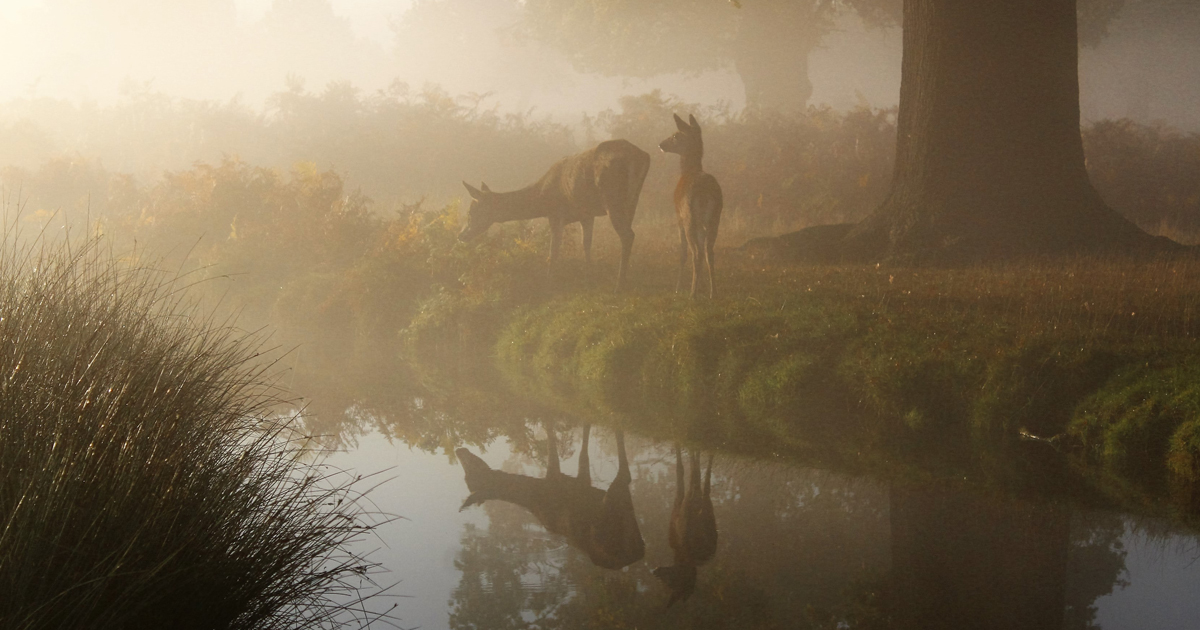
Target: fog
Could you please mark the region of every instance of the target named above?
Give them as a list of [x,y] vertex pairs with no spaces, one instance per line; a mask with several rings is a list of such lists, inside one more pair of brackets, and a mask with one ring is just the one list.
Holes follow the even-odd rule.
[[660,86],[695,100],[708,101],[739,99],[735,76],[718,72],[708,76],[632,82],[610,77],[587,77],[573,71],[563,57],[534,44],[515,42],[503,29],[519,18],[514,3],[477,1],[422,4],[416,11],[409,0],[184,0],[169,3],[150,0],[17,0],[0,8],[0,24],[9,35],[0,46],[6,80],[0,88],[0,101],[37,96],[111,105],[135,87],[184,98],[224,101],[233,98],[259,108],[270,94],[284,89],[290,76],[318,89],[333,81],[347,81],[369,94],[399,80],[417,86],[434,82],[452,93],[491,93],[509,108],[538,110],[566,115],[613,106],[617,94],[645,92]]
[[[385,513],[405,516],[363,544],[384,547],[399,584],[398,627],[493,627],[497,610],[516,628],[551,608],[561,628],[621,619],[625,627],[678,627],[663,610],[667,590],[640,557],[604,576],[578,539],[566,543],[536,533],[570,512],[464,511],[473,473],[453,458],[461,445],[482,460],[475,471],[557,470],[560,430],[568,453],[576,426],[596,424],[589,438],[601,471],[572,487],[594,498],[603,485],[619,486],[624,523],[641,521],[646,560],[674,558],[700,585],[684,613],[698,625],[859,627],[853,615],[924,606],[924,597],[964,616],[1042,608],[1061,618],[1064,600],[1087,623],[1121,616],[1160,621],[1117,596],[1131,580],[1142,589],[1132,604],[1192,617],[1200,569],[1178,553],[1160,581],[1185,593],[1174,597],[1131,554],[1126,580],[1124,541],[1135,539],[1125,512],[1176,515],[1157,475],[1186,468],[1196,481],[1192,362],[1200,338],[1200,265],[1194,260],[1066,259],[1063,265],[908,266],[921,258],[847,265],[789,255],[840,245],[851,226],[905,196],[979,214],[906,223],[968,229],[980,236],[997,225],[994,253],[1042,213],[1074,240],[1092,217],[1119,213],[1147,233],[1200,245],[1200,4],[1196,0],[1078,0],[1114,19],[1090,26],[1079,52],[1080,133],[1075,135],[1070,12],[1061,13],[1053,37],[1005,22],[1007,52],[1051,42],[1058,98],[1027,99],[1017,65],[994,62],[1028,57],[993,54],[971,68],[1003,65],[986,100],[959,74],[930,73],[966,111],[950,133],[969,149],[1010,131],[1023,151],[980,166],[945,149],[925,153],[966,167],[932,178],[952,183],[981,199],[906,188],[902,168],[922,160],[896,161],[902,34],[896,23],[899,0],[0,0],[0,211],[11,243],[60,243],[63,261],[112,254],[115,287],[35,263],[30,288],[6,294],[40,305],[43,294],[88,306],[128,302],[125,269],[161,273],[171,300],[194,291],[205,319],[262,338],[273,405],[293,416],[309,441],[342,449],[333,462],[368,484]],[[108,319],[0,318],[21,342],[7,373],[28,374],[26,353],[82,396],[60,409],[73,428],[77,419],[141,397],[172,402],[172,379],[196,379],[190,343],[178,343],[179,367],[158,368],[139,340],[107,336]],[[705,524],[721,547],[687,559],[671,541],[683,492],[683,449],[718,462]],[[111,365],[158,370],[129,391],[105,371],[62,359],[78,334],[112,352]],[[706,216],[707,270],[691,276],[691,301],[681,215]],[[605,192],[572,193],[593,205],[554,215],[566,203],[532,184],[545,173],[569,173],[571,191],[605,181]],[[1133,424],[1109,419],[1163,412],[1146,470],[1128,465],[1147,445]],[[981,603],[925,588],[924,574],[957,576]],[[974,242],[950,232],[923,241],[974,261]],[[1086,480],[1060,454],[1104,453]],[[1102,518],[1069,509],[1067,485],[1087,489],[1076,507],[1121,509]],[[1059,135],[1014,128],[1052,110]],[[917,480],[971,484],[986,493],[925,489]],[[86,452],[126,454],[124,437]],[[1070,182],[1058,154],[1036,149],[1071,148]],[[137,598],[58,597],[56,601],[139,601]],[[693,239],[693,272],[700,267],[701,240]],[[42,540],[26,555],[41,567]]]
[[[734,229],[726,238],[762,235],[824,222],[858,221],[886,192],[894,128],[885,113],[899,101],[901,33],[895,22],[849,10],[821,13],[805,4],[747,4],[740,8],[719,0],[695,3],[695,13],[652,4],[601,25],[570,13],[571,2],[485,0],[11,0],[0,7],[0,64],[7,80],[0,85],[0,184],[23,193],[34,211],[68,212],[112,206],[130,214],[161,175],[236,157],[249,165],[286,171],[301,161],[335,171],[350,191],[360,191],[384,207],[426,199],[426,209],[461,198],[463,178],[508,188],[525,185],[556,159],[606,137],[621,136],[640,146],[654,146],[669,130],[672,109],[688,110],[715,124],[710,167],[740,172],[771,150],[775,159],[725,184]],[[1134,130],[1084,143],[1102,148],[1139,142],[1139,169],[1155,173],[1153,143],[1171,143],[1171,133],[1200,132],[1200,10],[1173,0],[1128,0],[1097,36],[1087,37],[1080,53],[1081,115],[1085,125],[1124,118],[1165,135],[1146,145]],[[1132,215],[1146,194],[1135,186],[1140,175],[1126,166],[1122,182],[1096,182],[1108,200],[1148,230],[1194,230],[1186,208],[1188,192],[1159,193],[1162,207]],[[671,170],[657,153],[642,216],[665,215]],[[792,187],[799,169],[846,160],[826,175],[802,174],[824,187]],[[792,116],[785,132],[767,118],[738,119],[740,112],[777,110]],[[118,175],[133,175],[136,197],[114,198]],[[876,112],[874,120],[845,118],[853,112]],[[838,152],[846,142],[855,145],[852,157]],[[1186,167],[1178,169],[1181,192],[1186,186]],[[795,115],[807,103],[811,118]]]
[[[655,4],[658,17],[633,13],[601,27],[563,11],[573,3],[471,0],[11,0],[0,5],[0,69],[0,165],[6,190],[19,190],[31,212],[67,213],[118,208],[131,217],[161,175],[236,157],[251,166],[287,171],[300,161],[336,172],[349,191],[361,191],[383,208],[426,200],[426,210],[462,197],[462,179],[512,189],[540,175],[554,160],[613,135],[647,148],[670,131],[670,111],[691,110],[710,122],[713,171],[744,173],[725,182],[730,219],[725,239],[751,237],[827,222],[856,221],[882,199],[889,175],[894,126],[885,114],[898,103],[902,36],[897,24],[847,9],[825,13],[801,4],[702,2],[694,15]],[[1159,134],[1148,145],[1134,129],[1084,142],[1118,155],[1137,155],[1137,168],[1121,167],[1121,182],[1096,181],[1106,198],[1145,229],[1192,241],[1187,166],[1154,164],[1175,133],[1200,131],[1200,10],[1173,0],[1127,0],[1099,36],[1088,38],[1080,53],[1081,114],[1084,125],[1126,118]],[[656,153],[641,216],[666,218],[673,166]],[[1159,194],[1152,210],[1142,209],[1141,171],[1159,173],[1178,170],[1175,191]],[[741,111],[792,110],[785,130],[767,118],[739,119]],[[116,181],[126,174],[136,194],[119,197]],[[747,172],[768,150],[778,157]],[[794,116],[805,103],[817,117]],[[796,176],[821,186],[793,187]],[[824,176],[804,170],[815,166],[832,169]],[[853,155],[839,153],[847,141],[855,147]],[[875,117],[847,117],[857,110]]]
[[1080,61],[1081,109],[1085,120],[1126,117],[1141,123],[1162,123],[1189,131],[1200,131],[1200,11],[1191,3],[1175,0],[1171,2],[1130,2],[1110,27],[1108,36],[1096,46],[1082,50]]
[[[0,9],[0,24],[7,36],[0,43],[0,58],[6,79],[0,87],[0,102],[25,97],[46,97],[104,104],[117,101],[135,85],[177,97],[223,101],[235,99],[260,108],[270,94],[283,89],[289,76],[301,78],[310,89],[345,80],[369,94],[398,80],[417,86],[435,82],[451,93],[491,93],[506,109],[535,110],[574,122],[580,112],[595,112],[614,106],[619,95],[644,93],[657,88],[690,102],[725,103],[736,110],[744,105],[741,81],[732,67],[637,78],[580,73],[560,52],[516,35],[511,27],[521,19],[519,3],[462,0],[418,3],[405,0],[7,0]],[[1200,44],[1197,19],[1165,18],[1134,1],[1121,12],[1104,41],[1080,55],[1084,118],[1130,117],[1141,122],[1161,121],[1186,130],[1200,129]],[[898,29],[868,29],[856,18],[842,18],[809,58],[813,92],[810,102],[846,109],[865,104],[876,107],[894,106],[898,95],[900,42]]]

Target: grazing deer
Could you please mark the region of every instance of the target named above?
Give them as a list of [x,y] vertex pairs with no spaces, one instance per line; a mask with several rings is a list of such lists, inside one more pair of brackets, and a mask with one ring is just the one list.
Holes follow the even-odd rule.
[[680,263],[676,291],[682,287],[687,254],[690,250],[692,262],[692,275],[691,296],[695,299],[698,283],[698,275],[702,260],[706,261],[709,279],[709,298],[714,297],[714,248],[723,205],[723,195],[716,178],[702,170],[703,146],[701,129],[693,115],[689,115],[689,123],[685,123],[678,115],[673,115],[678,131],[659,144],[661,151],[680,155],[681,175],[675,190],[674,198],[679,228],[680,244]]
[[459,235],[460,241],[469,241],[483,234],[492,223],[545,217],[549,219],[551,234],[549,262],[552,272],[558,255],[564,228],[567,224],[578,222],[582,225],[585,260],[589,263],[594,218],[607,214],[621,241],[622,251],[617,284],[618,291],[624,286],[634,235],[632,224],[641,190],[650,165],[649,155],[624,139],[601,142],[597,147],[563,159],[553,165],[540,180],[519,190],[501,193],[492,191],[484,183],[479,190],[463,181],[472,199],[466,225]]
[[462,464],[470,494],[459,510],[490,500],[500,500],[516,504],[531,512],[548,531],[565,537],[569,544],[585,552],[594,564],[603,568],[620,569],[643,558],[645,547],[634,512],[629,489],[631,480],[622,431],[616,431],[619,471],[606,492],[591,486],[588,450],[590,425],[584,425],[577,477],[570,477],[560,472],[555,432],[548,430],[549,463],[545,479],[493,470],[480,458],[463,447],[454,451]]
[[677,488],[675,501],[669,526],[668,541],[674,553],[674,566],[654,568],[653,574],[665,583],[671,591],[668,607],[680,600],[687,600],[696,587],[697,567],[711,559],[715,553],[718,536],[711,498],[712,454],[709,455],[708,467],[701,486],[701,480],[698,455],[692,453],[690,485],[685,489],[685,475],[682,450],[678,443],[675,445]]

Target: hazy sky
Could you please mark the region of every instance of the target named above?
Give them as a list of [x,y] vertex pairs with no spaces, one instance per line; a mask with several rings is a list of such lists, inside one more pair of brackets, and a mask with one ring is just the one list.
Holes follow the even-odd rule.
[[[358,35],[382,43],[390,43],[391,35],[388,24],[388,20],[400,15],[412,4],[412,0],[330,0],[335,13],[348,19]],[[235,0],[239,25],[248,25],[261,19],[271,6],[272,0]],[[0,0],[0,18],[15,19],[30,9],[41,6],[44,0]],[[174,0],[161,0],[168,3]]]
[[418,88],[427,83],[437,83],[453,94],[494,92],[496,102],[509,109],[578,114],[616,106],[616,96],[660,88],[689,100],[712,103],[740,98],[740,82],[729,72],[702,77],[660,77],[646,82],[580,75],[560,55],[533,45],[516,46],[497,30],[518,19],[511,4],[502,2],[467,2],[464,14],[447,13],[437,24],[396,36],[395,25],[412,5],[412,0],[328,0],[317,0],[0,0],[0,28],[10,36],[0,39],[0,101],[32,96],[110,103],[121,96],[129,85],[186,98],[224,101],[235,96],[252,105],[260,105],[266,97],[284,89],[288,75],[302,77],[308,90],[318,91],[331,81],[347,81],[367,93],[400,79]]
[[[335,13],[349,20],[352,27],[358,36],[370,39],[382,45],[391,45],[393,36],[389,26],[389,20],[395,19],[411,6],[413,0],[330,0]],[[237,7],[239,24],[247,25],[260,20],[270,7],[272,0],[235,0]],[[19,2],[35,2],[41,0],[15,0]]]
[[[561,55],[531,43],[519,45],[503,35],[502,28],[519,20],[519,10],[501,0],[459,0],[450,9],[425,11],[425,22],[398,37],[393,27],[413,4],[413,0],[287,0],[0,0],[0,74],[0,103],[31,95],[107,104],[122,97],[130,86],[186,98],[225,101],[236,96],[255,108],[285,87],[287,76],[302,77],[308,90],[318,91],[331,81],[348,81],[367,94],[400,79],[417,88],[436,82],[452,94],[494,93],[493,102],[506,109],[533,110],[576,122],[581,113],[617,107],[617,96],[659,89],[689,102],[743,104],[742,83],[732,69],[695,76],[661,76],[638,80],[579,74]],[[1200,130],[1200,19],[1138,29],[1137,6],[1155,4],[1130,1],[1107,41],[1081,53],[1081,99],[1085,120],[1127,116],[1143,122],[1158,120],[1189,130]],[[899,95],[900,32],[865,31],[855,19],[844,20],[810,58],[813,102],[846,109],[865,103],[879,108],[895,105]]]

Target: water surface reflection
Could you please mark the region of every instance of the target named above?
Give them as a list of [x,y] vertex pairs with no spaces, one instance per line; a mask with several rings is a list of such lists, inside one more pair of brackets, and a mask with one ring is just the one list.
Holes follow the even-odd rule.
[[[668,608],[669,590],[650,570],[676,561],[667,537],[678,484],[674,446],[627,435],[631,499],[646,546],[645,558],[620,571],[600,568],[562,536],[551,533],[524,507],[498,500],[459,512],[466,489],[461,464],[442,453],[425,453],[373,433],[362,436],[356,450],[339,455],[335,463],[370,471],[392,468],[395,479],[374,496],[380,508],[406,517],[381,531],[377,556],[396,576],[401,626],[429,628],[709,627],[790,628],[906,628],[921,623],[934,627],[999,627],[1026,607],[1033,627],[1084,628],[1193,628],[1200,585],[1195,539],[1163,524],[938,483],[883,481],[723,455],[713,461],[711,498],[719,535],[715,556],[699,570],[693,596]],[[542,476],[547,459],[501,437],[481,453],[488,462],[508,472]],[[612,433],[593,430],[590,469],[593,484],[606,488],[618,472]],[[578,452],[562,459],[563,470],[576,470]],[[1036,585],[1038,590],[1021,588],[1021,579]]]
[[[431,628],[969,628],[1187,628],[1199,611],[1191,594],[1200,589],[1200,568],[1188,566],[1195,555],[1194,536],[1168,523],[1152,534],[1132,527],[1150,521],[1101,510],[1059,494],[1045,494],[920,471],[884,477],[818,469],[793,459],[743,456],[682,432],[676,438],[658,439],[640,433],[628,416],[595,428],[565,410],[524,403],[480,387],[413,394],[397,388],[377,388],[315,404],[351,447],[335,461],[366,473],[396,465],[395,480],[374,496],[381,508],[407,519],[378,532],[385,546],[378,556],[400,581],[400,626]],[[1168,585],[1175,594],[1151,604],[1169,588],[1138,589],[1146,556],[1134,540],[1184,541],[1171,552],[1156,551],[1171,570],[1151,583]]]
[[674,565],[656,568],[652,573],[668,586],[671,592],[668,607],[678,601],[688,599],[695,590],[697,568],[712,559],[716,549],[718,534],[711,496],[711,479],[713,456],[709,454],[708,467],[701,482],[699,458],[692,452],[690,479],[685,486],[685,469],[681,445],[675,442],[676,468],[676,494],[668,531],[668,541],[674,556]]
[[462,465],[470,494],[459,510],[491,500],[500,500],[522,507],[536,517],[545,530],[566,538],[567,543],[586,554],[595,566],[611,569],[620,569],[642,559],[645,553],[645,545],[640,532],[629,491],[631,480],[623,433],[617,430],[618,472],[605,492],[591,485],[589,450],[590,425],[583,425],[577,476],[570,477],[561,472],[556,431],[552,428],[547,432],[546,449],[548,461],[545,478],[537,478],[493,469],[466,448],[459,448],[455,452]]

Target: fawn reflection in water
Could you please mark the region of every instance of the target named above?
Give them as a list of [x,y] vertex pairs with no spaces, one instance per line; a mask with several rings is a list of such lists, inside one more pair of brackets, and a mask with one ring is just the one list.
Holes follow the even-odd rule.
[[565,537],[569,544],[585,552],[595,565],[609,569],[620,569],[642,559],[645,553],[645,546],[634,511],[629,489],[631,478],[622,431],[616,432],[619,465],[618,472],[607,491],[591,486],[588,448],[590,425],[584,425],[577,474],[574,478],[561,472],[555,430],[547,430],[549,459],[546,477],[538,478],[496,470],[465,448],[455,450],[463,468],[470,493],[461,509],[490,500],[500,500],[518,505],[531,512],[548,531]]
[[674,565],[656,568],[653,573],[668,586],[671,592],[668,607],[680,600],[685,600],[695,591],[697,572],[697,567],[711,559],[715,553],[717,540],[717,531],[711,496],[711,478],[713,455],[709,454],[707,469],[701,482],[699,456],[693,451],[691,455],[691,468],[690,483],[685,487],[685,468],[681,446],[676,442],[676,496],[669,526],[668,539],[674,555]]

